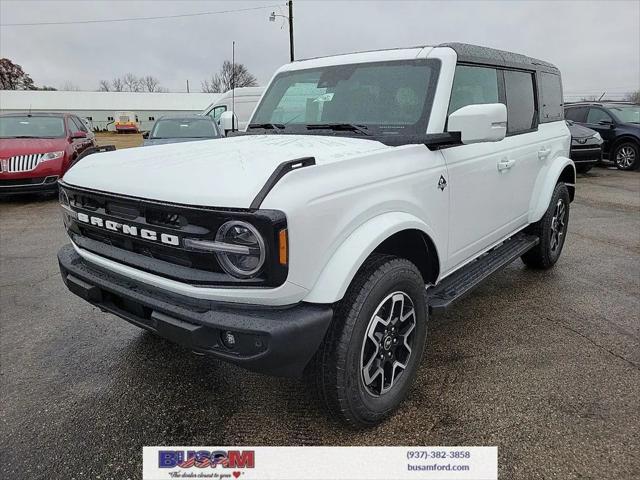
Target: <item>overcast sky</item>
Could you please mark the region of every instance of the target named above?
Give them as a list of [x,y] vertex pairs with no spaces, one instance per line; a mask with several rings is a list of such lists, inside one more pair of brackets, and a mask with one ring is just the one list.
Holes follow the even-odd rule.
[[[172,19],[55,26],[0,26],[0,55],[20,64],[38,85],[50,85],[60,88],[67,80],[84,90],[96,90],[99,81],[131,72],[137,75],[154,75],[170,91],[185,91],[187,78],[193,91],[200,91],[201,81],[219,69],[223,60],[231,58],[231,40],[236,40],[236,60],[245,64],[264,86],[276,68],[289,60],[287,27],[268,21],[269,12],[286,13],[285,1],[54,1],[0,0],[0,24],[112,19],[184,14],[256,7],[264,8],[241,12]],[[599,95],[604,91],[616,94],[640,89],[640,1],[497,1],[316,1],[294,0],[294,20],[296,59],[362,50],[431,44],[454,41],[478,44],[522,53],[552,62],[562,70],[565,92],[569,95]]]

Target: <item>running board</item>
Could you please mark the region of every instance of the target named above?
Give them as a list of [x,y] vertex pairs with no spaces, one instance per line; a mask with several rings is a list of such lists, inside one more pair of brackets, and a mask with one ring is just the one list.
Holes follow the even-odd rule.
[[539,237],[523,234],[518,234],[480,257],[444,279],[437,285],[427,289],[427,301],[431,311],[441,311],[446,309],[455,301],[463,297],[485,280],[492,274],[505,267],[535,246],[539,243]]

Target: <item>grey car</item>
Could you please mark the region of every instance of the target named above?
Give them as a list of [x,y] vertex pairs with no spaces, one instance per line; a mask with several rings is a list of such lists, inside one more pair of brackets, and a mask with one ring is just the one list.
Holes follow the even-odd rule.
[[159,118],[155,123],[150,131],[143,134],[144,140],[143,146],[204,140],[214,139],[224,137],[214,120],[210,117],[196,114],[190,115],[166,115]]

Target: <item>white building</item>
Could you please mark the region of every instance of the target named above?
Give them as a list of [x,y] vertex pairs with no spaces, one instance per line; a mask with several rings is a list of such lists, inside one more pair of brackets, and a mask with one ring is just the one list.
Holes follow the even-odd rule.
[[164,114],[197,113],[201,112],[221,94],[201,93],[144,93],[122,92],[90,92],[68,91],[24,91],[0,90],[0,113],[19,112],[55,112],[72,113],[89,120],[95,130],[115,130],[113,123],[115,111],[131,111],[138,115],[140,130],[150,130],[155,120]]

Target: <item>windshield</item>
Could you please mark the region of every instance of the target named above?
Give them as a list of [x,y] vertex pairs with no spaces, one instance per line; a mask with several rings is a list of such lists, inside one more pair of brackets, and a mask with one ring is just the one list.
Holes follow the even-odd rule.
[[0,138],[60,138],[65,136],[64,120],[60,117],[38,116],[26,116],[6,116],[0,117]]
[[219,135],[213,123],[210,118],[194,119],[161,119],[157,121],[149,138],[215,138]]
[[271,124],[287,132],[304,130],[312,124],[316,133],[318,125],[347,124],[365,127],[370,135],[389,135],[425,133],[439,67],[438,60],[408,60],[358,64],[339,65],[280,73],[272,82],[257,109],[250,124],[255,126]]
[[621,105],[619,106],[610,106],[609,109],[618,117],[621,122],[636,123],[640,123],[640,106],[636,105]]

